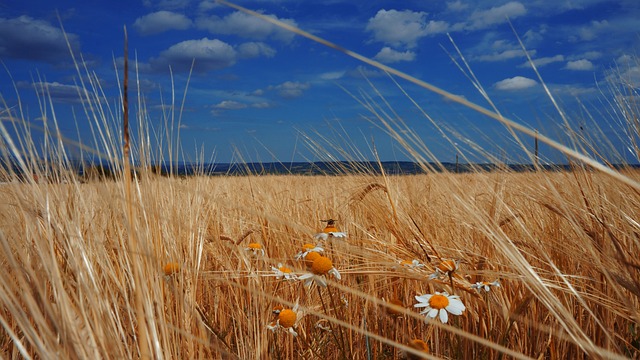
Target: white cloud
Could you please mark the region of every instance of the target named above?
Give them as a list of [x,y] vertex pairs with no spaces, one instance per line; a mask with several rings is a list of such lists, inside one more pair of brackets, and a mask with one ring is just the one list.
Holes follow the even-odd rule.
[[205,12],[213,9],[217,7],[224,6],[219,4],[214,0],[203,0],[205,1],[201,1],[198,5],[198,10],[201,12]]
[[474,30],[487,28],[493,25],[503,23],[507,21],[507,18],[513,19],[526,14],[527,11],[524,5],[519,2],[512,1],[503,5],[480,11],[476,11],[470,15],[468,28]]
[[[561,62],[565,60],[565,57],[562,55],[556,55],[552,57],[544,57],[538,58],[533,60],[534,65],[539,68],[555,62]],[[524,67],[528,68],[532,66],[531,65],[529,61],[528,61],[518,66],[520,67]]]
[[194,59],[194,71],[203,72],[219,69],[231,66],[235,64],[237,59],[237,51],[230,45],[217,39],[210,40],[207,37],[199,40],[189,40],[178,43],[163,51],[158,58],[151,59],[151,64],[154,69],[159,70],[165,70],[170,66],[176,71],[190,71]]
[[581,60],[579,59],[595,60],[600,58],[604,55],[601,52],[597,51],[589,51],[581,54],[575,55],[574,55],[569,58],[569,60]]
[[276,55],[276,50],[270,47],[266,44],[261,42],[248,42],[241,44],[237,47],[238,55],[243,58],[252,58],[260,56],[264,56],[270,58]]
[[[0,58],[10,58],[41,61],[57,64],[63,59],[70,59],[70,53],[63,32],[57,27],[52,26],[46,21],[38,20],[28,16],[21,16],[13,19],[0,18]],[[80,45],[76,34],[66,33],[73,52],[79,51]]]
[[499,90],[510,91],[521,90],[533,87],[537,85],[536,81],[532,79],[520,76],[516,76],[516,77],[504,79],[495,83],[494,87]]
[[[285,30],[262,19],[240,12],[234,12],[222,18],[215,16],[203,17],[199,18],[196,22],[197,27],[216,34],[234,35],[247,38],[260,39],[273,38],[285,42],[290,42],[296,34],[289,31]],[[281,18],[271,15],[265,15],[293,26],[298,26],[294,20]]]
[[79,86],[75,85],[64,84],[57,82],[40,82],[30,83],[22,81],[17,83],[17,86],[23,88],[30,87],[34,88],[39,95],[45,98],[51,97],[51,99],[55,102],[77,103],[82,101],[82,95],[84,92]]
[[[241,44],[235,48],[228,44],[218,39],[212,39],[205,38],[198,40],[189,40],[178,43],[161,52],[159,56],[150,60],[148,67],[153,71],[158,71],[165,72],[170,66],[174,71],[181,72],[186,72],[190,70],[193,62],[193,70],[196,72],[206,72],[232,66],[240,59],[252,58],[260,56],[271,57],[275,55],[275,51],[265,44],[261,43],[250,42]],[[142,68],[145,68],[145,64],[142,64]]]
[[[474,59],[478,61],[491,62],[502,61],[521,57],[525,57],[525,52],[521,49],[511,49],[509,50],[505,50],[501,52],[490,54],[478,56]],[[529,56],[534,56],[537,50],[528,50]]]
[[274,86],[269,86],[267,90],[273,90],[277,92],[279,96],[289,99],[295,98],[299,97],[303,95],[304,91],[310,88],[310,84],[306,83],[287,81],[287,82]]
[[610,26],[607,20],[598,21],[593,19],[587,26],[580,27],[577,31],[577,35],[571,36],[569,39],[570,41],[575,42],[579,40],[585,41],[589,41],[593,40],[601,33],[607,30]]
[[323,73],[318,77],[323,80],[336,80],[341,78],[345,75],[345,71],[335,71],[333,72],[329,72]]
[[636,65],[634,61],[634,63],[628,63],[607,72],[606,80],[610,83],[617,85],[621,85],[626,88],[631,87],[636,88],[640,88],[640,66]]
[[385,10],[383,9],[378,11],[376,15],[369,19],[366,30],[373,33],[374,40],[394,46],[411,48],[415,47],[418,40],[423,37],[434,34],[443,33],[447,31],[449,27],[448,23],[441,21],[426,21],[427,13],[407,10],[400,11],[396,10]]
[[582,60],[570,61],[566,64],[565,69],[569,70],[582,71],[586,71],[593,70],[594,66],[592,62],[588,60],[584,59],[580,59]]
[[172,30],[186,30],[192,26],[192,21],[184,15],[168,11],[160,11],[151,13],[136,19],[132,27],[137,30],[142,35],[150,35]]
[[451,11],[461,11],[466,9],[470,6],[468,4],[464,3],[460,0],[457,0],[453,2],[447,2],[447,9]]
[[247,108],[247,105],[233,100],[226,100],[214,105],[214,108],[218,109],[227,110],[237,110]]
[[397,51],[388,47],[383,47],[374,57],[374,59],[379,61],[383,63],[393,63],[403,61],[414,61],[416,56],[415,52],[408,50],[404,52]]
[[251,104],[252,109],[253,108],[262,109],[269,108],[273,107],[273,104],[269,102],[259,102]]
[[624,65],[632,64],[633,62],[633,57],[627,54],[623,54],[616,59],[616,63]]

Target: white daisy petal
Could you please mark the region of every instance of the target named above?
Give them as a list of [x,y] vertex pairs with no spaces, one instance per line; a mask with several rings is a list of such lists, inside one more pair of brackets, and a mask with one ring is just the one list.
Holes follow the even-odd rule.
[[427,303],[428,303],[429,299],[431,298],[432,294],[424,294],[426,295],[415,296],[415,299],[420,302]]
[[442,323],[447,323],[448,319],[448,313],[445,309],[441,309],[439,313],[439,318]]
[[347,236],[347,234],[343,232],[330,232],[329,235],[330,237],[341,238],[346,238]]
[[447,311],[454,315],[461,315],[464,310],[466,309],[464,305],[461,300],[455,299],[450,299],[449,305],[445,308],[446,310]]
[[315,239],[320,240],[327,240],[329,236],[329,234],[325,233],[317,233],[314,237]]
[[334,268],[332,268],[328,273],[333,275],[335,279],[340,280],[341,278],[341,276],[338,270]]
[[427,316],[431,318],[435,318],[438,314],[439,310],[437,309],[431,309],[427,314]]

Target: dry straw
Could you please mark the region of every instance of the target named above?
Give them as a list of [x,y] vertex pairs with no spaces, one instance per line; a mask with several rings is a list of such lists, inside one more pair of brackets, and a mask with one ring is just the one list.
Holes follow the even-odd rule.
[[[174,115],[166,114],[166,128],[154,129],[149,121],[140,121],[139,136],[121,140],[113,134],[128,133],[118,114],[101,96],[102,90],[83,64],[75,62],[86,98],[85,111],[95,130],[96,144],[91,153],[101,155],[112,165],[112,177],[80,178],[66,159],[65,146],[47,146],[47,167],[39,163],[35,143],[20,112],[9,111],[14,130],[0,123],[3,160],[14,159],[20,170],[3,169],[3,176],[15,182],[0,185],[0,263],[4,267],[0,275],[0,350],[2,358],[187,358],[191,359],[394,358],[404,352],[407,358],[621,358],[637,356],[640,346],[640,266],[636,258],[640,247],[638,172],[632,169],[598,172],[580,166],[570,171],[515,173],[503,168],[493,172],[437,173],[425,165],[426,175],[396,176],[361,166],[342,176],[259,176],[249,173],[242,177],[159,176],[151,170],[154,139],[169,130]],[[394,138],[401,136],[383,99],[364,96],[362,103]],[[402,143],[417,160],[429,158],[428,149],[410,132]],[[77,145],[60,136],[54,121],[43,128],[48,144]],[[435,319],[418,313],[416,295],[437,312]],[[278,324],[273,308],[290,309],[282,316],[279,331],[269,331],[270,324]],[[341,219],[325,231],[316,241],[323,219]],[[309,139],[319,153],[330,153],[323,140]],[[374,62],[362,60],[399,77],[407,76]],[[170,159],[176,160],[180,151],[179,143],[172,143]],[[149,119],[143,105],[137,107],[136,119]],[[320,279],[319,285],[304,286],[308,279]],[[496,115],[515,130],[529,133]],[[590,158],[585,163],[600,169]]]

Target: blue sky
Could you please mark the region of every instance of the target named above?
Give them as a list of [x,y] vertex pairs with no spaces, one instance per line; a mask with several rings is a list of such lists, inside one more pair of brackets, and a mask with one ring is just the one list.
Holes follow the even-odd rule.
[[[384,73],[335,51],[210,0],[75,1],[7,0],[0,3],[0,57],[10,73],[1,73],[0,89],[5,105],[15,111],[18,99],[13,86],[17,87],[27,121],[39,126],[44,122],[37,95],[45,87],[51,96],[59,125],[64,135],[91,145],[93,136],[78,93],[79,78],[61,29],[60,18],[73,52],[82,55],[89,69],[99,80],[112,110],[117,111],[118,86],[115,65],[122,71],[124,25],[128,29],[130,58],[137,57],[138,74],[149,123],[156,129],[162,129],[163,111],[172,98],[172,78],[177,106],[181,104],[192,62],[194,66],[178,131],[185,158],[193,160],[197,151],[220,162],[239,160],[262,161],[316,160],[333,146],[344,149],[356,149],[369,159],[374,145],[381,160],[409,160],[404,149],[389,138],[358,100],[379,92],[412,131],[416,132],[439,161],[455,161],[455,149]],[[637,53],[640,42],[640,3],[636,0],[432,1],[236,1],[239,5],[259,11],[480,104],[489,106],[452,59],[460,60],[446,34],[450,34],[487,93],[504,115],[564,142],[562,121],[521,50],[507,17],[522,40],[551,91],[575,126],[591,131],[596,124],[624,158],[627,138],[621,132],[608,93],[600,91],[619,76],[636,91],[640,82],[640,68]],[[477,154],[476,146],[496,156],[506,156],[512,161],[527,161],[502,125],[401,80],[400,85],[445,132],[452,135],[464,155]],[[543,145],[540,153],[551,161],[563,162],[564,158]],[[306,137],[323,146],[309,150]]]

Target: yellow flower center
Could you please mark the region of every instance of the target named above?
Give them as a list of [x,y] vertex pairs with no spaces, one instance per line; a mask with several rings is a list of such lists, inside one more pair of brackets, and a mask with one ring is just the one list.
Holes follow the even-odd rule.
[[413,262],[408,260],[402,260],[400,264],[404,266],[409,266],[413,265]]
[[262,249],[262,245],[257,243],[250,243],[249,245],[248,243],[248,248],[254,250],[258,250]]
[[423,341],[419,339],[414,339],[409,342],[409,347],[410,347],[416,350],[424,352],[429,352],[429,348],[427,344]]
[[166,276],[172,275],[180,271],[180,267],[179,263],[175,262],[170,262],[166,264],[163,269]]
[[302,246],[303,251],[307,251],[312,249],[316,247],[316,246],[312,244],[307,243]]
[[313,262],[311,269],[312,272],[317,275],[324,275],[328,273],[333,267],[332,261],[329,258],[321,256],[318,256]]
[[294,325],[297,318],[297,315],[293,310],[289,309],[285,309],[281,311],[280,312],[278,316],[278,321],[281,326],[287,328],[291,327]]
[[287,274],[292,272],[293,271],[289,268],[284,266],[282,266],[277,269],[283,273],[287,273]]
[[338,232],[339,230],[333,225],[328,225],[324,228],[323,232],[325,233]]
[[456,267],[456,264],[454,260],[445,260],[438,265],[438,269],[445,273],[447,272],[451,272],[455,271]]
[[449,300],[447,296],[437,294],[431,296],[428,302],[430,307],[434,309],[438,309],[438,310],[446,308],[449,304]]
[[319,253],[315,252],[310,252],[306,255],[305,260],[307,266],[312,266],[313,262],[318,258],[322,256]]

